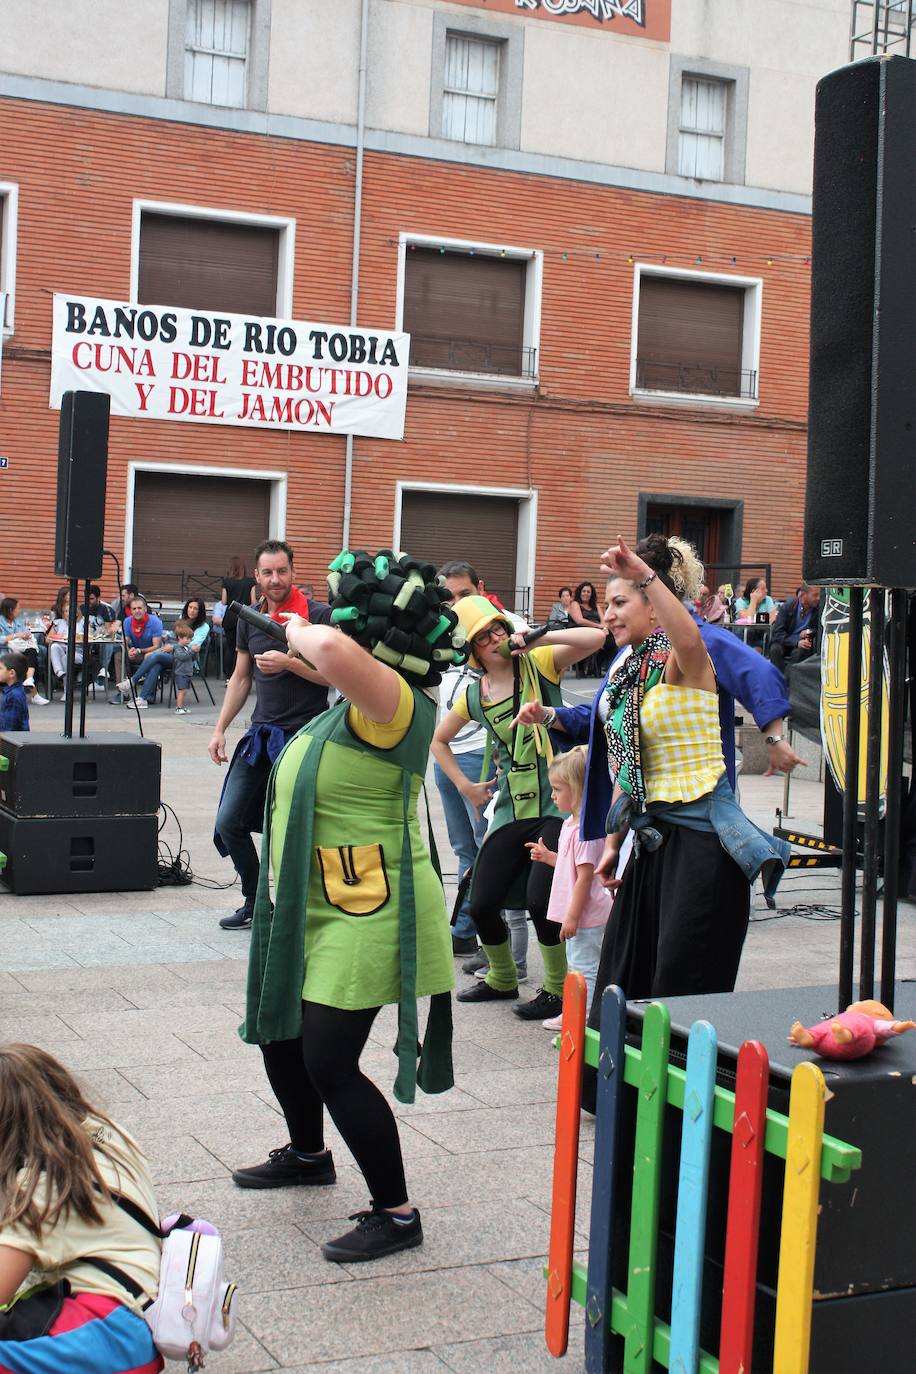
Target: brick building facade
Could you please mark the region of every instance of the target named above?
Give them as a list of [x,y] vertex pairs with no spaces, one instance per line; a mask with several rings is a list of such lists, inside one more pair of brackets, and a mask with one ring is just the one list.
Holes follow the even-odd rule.
[[[774,591],[785,594],[799,579],[804,489],[810,222],[803,194],[714,187],[687,178],[626,176],[556,157],[450,157],[442,142],[405,144],[378,134],[367,139],[363,171],[359,319],[365,326],[409,328],[411,275],[423,261],[435,280],[437,254],[458,275],[475,258],[518,263],[524,279],[522,365],[412,366],[404,441],[354,439],[350,543],[375,548],[434,526],[443,557],[471,553],[497,590],[543,614],[560,584],[597,576],[598,554],[618,531],[632,537],[652,528],[682,529],[700,540],[711,563],[772,564]],[[293,122],[238,128],[225,116],[196,119],[187,104],[149,97],[108,101],[86,88],[11,76],[0,80],[0,197],[5,196],[4,252],[15,315],[8,311],[0,390],[0,450],[10,461],[0,476],[0,587],[31,606],[51,599],[58,415],[48,407],[52,294],[57,291],[121,301],[137,300],[137,213],[222,213],[295,224],[280,316],[342,322],[349,318],[354,182],[353,143],[326,123],[306,138]],[[112,417],[105,540],[153,595],[179,596],[158,568],[137,566],[139,501],[159,476],[168,482],[161,516],[181,526],[188,575],[218,580],[213,530],[238,528],[219,504],[227,483],[270,482],[261,529],[293,542],[300,580],[319,583],[342,537],[346,439],[338,435]],[[701,357],[678,369],[677,347],[696,347],[693,322],[653,354],[647,343],[658,311],[693,310],[698,287],[737,310],[738,369],[730,376]],[[498,519],[477,529],[474,498],[483,496]],[[9,279],[11,236],[15,239],[15,281]],[[487,540],[502,551],[490,567]]]

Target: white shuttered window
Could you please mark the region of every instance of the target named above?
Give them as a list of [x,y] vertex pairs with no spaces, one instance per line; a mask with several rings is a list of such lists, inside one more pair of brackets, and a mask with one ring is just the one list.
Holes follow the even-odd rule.
[[496,138],[500,43],[449,34],[446,41],[444,95],[443,100],[443,133],[446,138],[475,144],[494,145]]
[[200,102],[244,109],[247,103],[247,70],[251,9],[250,0],[189,0],[185,60],[185,98]]
[[678,174],[696,179],[722,181],[724,176],[727,82],[685,77],[682,83]]

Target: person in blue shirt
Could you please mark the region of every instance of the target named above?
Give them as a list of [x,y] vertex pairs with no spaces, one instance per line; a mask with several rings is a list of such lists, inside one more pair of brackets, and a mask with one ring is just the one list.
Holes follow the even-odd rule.
[[769,655],[771,661],[783,675],[788,667],[810,656],[814,651],[817,642],[819,623],[821,587],[802,584],[797,595],[786,600],[779,609],[771,633]]
[[154,696],[158,679],[163,667],[163,658],[160,654],[163,640],[163,626],[160,618],[150,613],[145,598],[138,594],[131,598],[128,616],[123,623],[123,633],[127,649],[127,656],[132,672],[130,677],[124,679],[117,684],[119,689],[128,699],[128,705],[133,705],[132,692],[139,688],[136,705],[144,709]]
[[3,691],[0,695],[0,731],[30,731],[28,702],[23,684],[28,670],[28,663],[23,655],[14,652],[0,656],[0,687]]

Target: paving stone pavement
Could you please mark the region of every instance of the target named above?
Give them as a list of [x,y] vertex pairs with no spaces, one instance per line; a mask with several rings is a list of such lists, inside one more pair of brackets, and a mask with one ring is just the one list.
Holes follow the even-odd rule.
[[[242,1013],[248,935],[220,931],[217,919],[238,904],[238,889],[219,890],[233,875],[211,845],[212,822],[223,774],[207,759],[206,746],[216,713],[207,702],[179,719],[159,706],[144,713],[143,730],[163,746],[162,798],[174,811],[161,832],[171,850],[186,849],[196,882],[144,893],[24,897],[0,894],[0,1036],[41,1044],[84,1078],[91,1094],[139,1137],[151,1162],[160,1209],[196,1211],[223,1228],[229,1273],[241,1286],[241,1327],[232,1348],[209,1362],[215,1374],[307,1374],[473,1374],[582,1368],[582,1312],[574,1308],[568,1358],[562,1367],[547,1354],[543,1339],[543,1267],[548,1236],[556,1060],[548,1032],[515,1018],[507,1006],[455,1006],[456,1088],[450,1093],[395,1107],[400,1122],[409,1187],[424,1219],[425,1245],[369,1266],[333,1266],[322,1260],[317,1244],[341,1230],[349,1213],[367,1204],[362,1179],[331,1126],[327,1135],[339,1170],[335,1188],[246,1192],[233,1188],[230,1169],[260,1160],[286,1136],[256,1050],[242,1045],[235,1032]],[[839,903],[838,876],[830,871],[790,874],[780,889],[778,920],[756,892],[738,987],[800,986],[834,982],[838,952],[836,919],[806,920],[795,906]],[[386,1008],[376,1024],[363,1064],[386,1092],[394,1079],[394,1011]],[[760,825],[770,826],[784,793],[781,779],[745,778],[742,801]],[[821,805],[821,784],[798,779],[792,782],[789,808],[795,824],[816,828]],[[582,1120],[578,1241],[585,1250],[593,1131]],[[898,974],[916,977],[916,912],[901,904]],[[135,717],[99,702],[89,704],[89,734],[132,728]],[[456,876],[434,787],[428,794],[450,897]],[[32,729],[60,733],[63,709],[56,705],[32,712]],[[529,989],[537,988],[540,962],[532,940]],[[568,696],[590,699],[593,683],[569,684]]]

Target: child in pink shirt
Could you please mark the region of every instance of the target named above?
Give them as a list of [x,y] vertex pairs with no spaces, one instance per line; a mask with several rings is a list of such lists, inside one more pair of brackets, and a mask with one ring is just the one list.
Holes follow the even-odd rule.
[[[569,813],[560,831],[557,852],[550,850],[542,840],[528,845],[531,859],[554,867],[547,917],[561,924],[560,939],[566,942],[568,968],[582,973],[586,980],[588,1005],[592,998],[603,938],[613,899],[611,892],[595,876],[595,868],[602,858],[604,845],[602,840],[586,841],[580,838],[580,812],[586,776],[586,748],[578,746],[556,758],[549,768],[552,798],[559,811]],[[553,1031],[561,1029],[561,1016],[544,1020],[543,1027]]]

